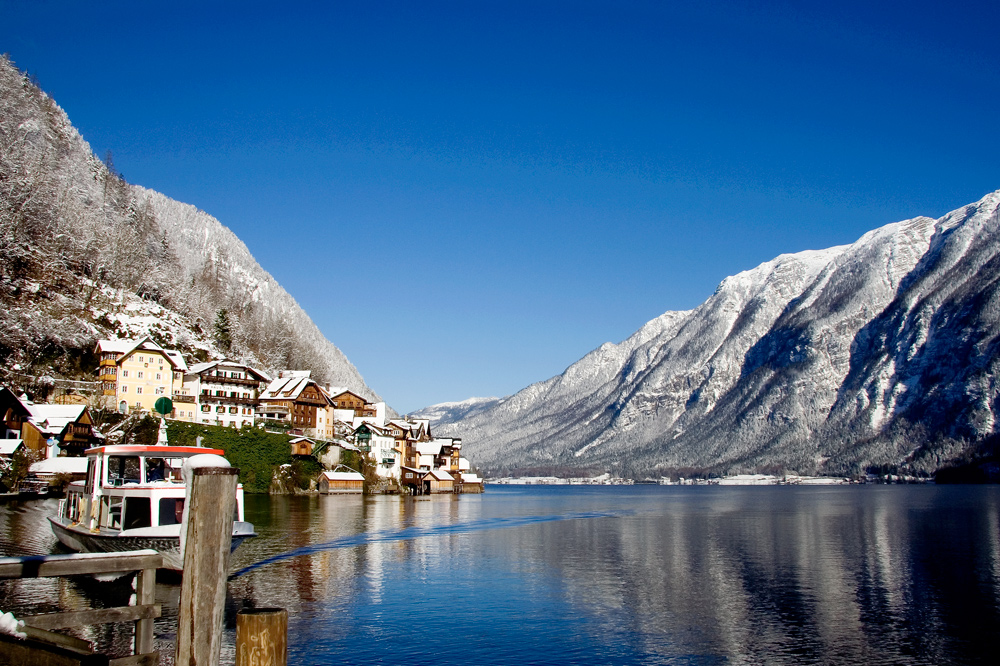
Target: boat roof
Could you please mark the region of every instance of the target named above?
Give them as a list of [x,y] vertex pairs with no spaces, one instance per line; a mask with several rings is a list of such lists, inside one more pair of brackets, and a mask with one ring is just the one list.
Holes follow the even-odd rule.
[[222,456],[225,452],[220,449],[213,449],[204,447],[190,446],[155,445],[106,445],[89,449],[85,453],[89,456],[93,456],[105,454],[149,454],[158,457],[185,457],[200,454],[210,454]]

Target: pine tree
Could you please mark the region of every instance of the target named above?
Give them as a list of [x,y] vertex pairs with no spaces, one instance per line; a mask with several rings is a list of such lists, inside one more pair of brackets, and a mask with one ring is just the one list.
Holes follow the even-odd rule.
[[230,352],[232,345],[232,336],[231,325],[227,309],[220,309],[217,313],[216,319],[214,325],[214,332],[213,334],[214,340],[219,349],[226,353]]

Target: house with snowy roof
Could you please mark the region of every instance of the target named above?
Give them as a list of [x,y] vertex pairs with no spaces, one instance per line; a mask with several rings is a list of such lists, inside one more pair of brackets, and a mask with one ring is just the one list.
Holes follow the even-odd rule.
[[87,449],[100,444],[103,438],[93,430],[93,421],[87,406],[76,404],[43,404],[27,403],[27,407],[31,415],[22,428],[22,438],[30,449],[37,451],[45,451],[45,457],[50,458],[59,456],[82,457]]
[[289,440],[290,452],[292,456],[312,456],[316,444],[314,440],[306,437],[296,437]]
[[343,465],[339,465],[333,470],[328,470],[321,472],[317,479],[317,488],[321,494],[363,494],[364,476],[360,473]]
[[3,439],[20,439],[23,425],[31,415],[24,403],[28,401],[26,395],[23,399],[6,387],[0,386],[0,416],[2,416]]
[[60,455],[81,456],[85,450],[100,443],[101,437],[93,430],[93,421],[87,406],[80,404],[36,404],[25,396],[18,396],[5,387],[0,387],[0,413],[3,417],[3,438],[21,440],[27,448],[39,456],[47,458]]
[[285,371],[276,379],[272,380],[258,396],[257,417],[261,419],[278,422],[292,429],[301,431],[305,436],[318,437],[318,417],[325,414],[330,404],[328,397],[321,387],[303,371]]
[[366,454],[374,463],[377,475],[381,478],[392,478],[398,480],[402,462],[402,450],[397,448],[395,439],[386,429],[362,420],[353,431],[353,438],[360,451]]
[[181,420],[239,428],[255,424],[259,396],[272,380],[267,374],[248,365],[225,359],[193,364],[184,375],[182,388],[174,393],[174,403],[175,417]]
[[108,406],[124,413],[135,411],[152,412],[156,401],[162,397],[173,398],[175,387],[179,390],[183,383],[184,374],[188,369],[183,357],[178,351],[165,349],[148,336],[138,340],[98,340],[95,351],[99,358],[98,379],[102,386],[102,392]]

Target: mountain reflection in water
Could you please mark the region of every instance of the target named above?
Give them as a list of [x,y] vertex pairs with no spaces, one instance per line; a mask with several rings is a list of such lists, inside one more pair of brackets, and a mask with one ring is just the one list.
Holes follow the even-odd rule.
[[[279,606],[289,609],[289,663],[496,664],[804,664],[898,664],[993,663],[1000,631],[1000,488],[988,487],[879,486],[863,487],[489,487],[485,495],[415,497],[247,497],[247,516],[260,534],[235,551],[229,592],[224,660],[231,662],[235,612],[246,606]],[[128,584],[73,581],[17,581],[0,586],[0,609],[29,612],[112,600]],[[43,516],[54,501],[0,506],[0,549],[5,554],[56,550]],[[157,586],[164,613],[156,628],[161,650],[170,655],[176,624],[177,585]],[[90,630],[90,639],[116,650],[124,631]]]

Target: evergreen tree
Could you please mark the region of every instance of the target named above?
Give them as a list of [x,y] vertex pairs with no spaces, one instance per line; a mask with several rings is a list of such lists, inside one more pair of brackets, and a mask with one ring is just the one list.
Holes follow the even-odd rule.
[[217,314],[214,326],[214,331],[213,335],[215,343],[224,353],[228,353],[231,349],[232,345],[232,334],[231,325],[227,309],[220,309]]

